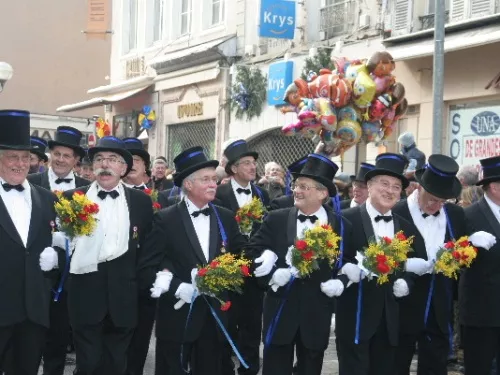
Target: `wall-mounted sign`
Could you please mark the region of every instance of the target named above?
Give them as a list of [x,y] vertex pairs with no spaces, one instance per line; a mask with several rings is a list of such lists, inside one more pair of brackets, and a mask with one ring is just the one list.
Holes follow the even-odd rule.
[[261,0],[260,19],[260,24],[259,37],[290,39],[294,39],[294,35],[296,19],[296,4],[294,0],[290,1],[286,0]]
[[200,102],[196,103],[192,103],[180,105],[177,106],[177,117],[180,119],[186,117],[202,116],[203,114],[203,102]]
[[268,78],[267,101],[268,105],[282,105],[286,103],[283,100],[283,99],[287,86],[293,82],[293,61],[284,61],[269,65]]

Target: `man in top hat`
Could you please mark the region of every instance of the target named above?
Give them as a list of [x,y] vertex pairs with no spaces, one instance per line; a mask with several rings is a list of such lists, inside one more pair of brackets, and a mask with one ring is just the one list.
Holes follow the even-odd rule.
[[39,173],[44,171],[44,165],[48,162],[48,158],[45,151],[48,146],[47,142],[43,138],[32,136],[30,138],[31,147],[30,166],[29,170],[29,174]]
[[490,374],[493,359],[499,351],[500,345],[500,283],[500,241],[496,241],[500,236],[500,156],[480,160],[483,174],[482,179],[476,184],[484,189],[484,198],[464,209],[468,227],[468,233],[475,233],[468,238],[478,249],[477,257],[470,267],[463,270],[460,279],[459,291],[460,301],[460,321],[464,328],[463,335],[465,375],[483,375]]
[[[304,231],[312,228],[316,225],[330,224],[335,232],[344,239],[344,247],[348,246],[352,236],[352,225],[348,220],[342,219],[342,227],[338,216],[323,204],[337,194],[333,179],[339,167],[328,158],[318,154],[310,154],[300,172],[293,172],[294,207],[270,212],[257,233],[251,239],[250,250],[256,257],[267,249],[271,249],[278,257],[275,266],[258,278],[260,284],[269,287],[264,304],[264,337],[268,336],[271,324],[284,302],[280,317],[273,335],[264,350],[263,375],[288,375],[292,373],[294,347],[297,355],[297,373],[301,375],[321,375],[324,352],[328,346],[333,308],[333,297],[341,295],[347,283],[333,277],[336,273],[334,269],[326,263],[320,264],[320,269],[312,272],[309,277],[301,279],[289,260],[290,247],[304,235]],[[342,262],[354,261],[354,257],[350,258],[343,257]],[[298,279],[292,280],[292,276]]]
[[348,200],[344,200],[340,202],[340,208],[345,209],[354,207],[358,206],[362,204],[367,200],[368,196],[368,190],[367,185],[365,181],[365,176],[367,172],[375,168],[375,166],[371,164],[362,162],[359,167],[358,172],[356,176],[350,176],[352,181],[353,194],[353,198]]
[[50,158],[51,162],[48,170],[42,173],[37,173],[29,176],[28,180],[32,183],[52,191],[64,191],[88,185],[89,181],[85,180],[80,177],[76,176],[73,170],[76,165],[85,155],[85,151],[80,145],[82,134],[79,130],[68,126],[61,126],[56,129],[55,139],[48,142],[48,146],[50,151]]
[[412,256],[406,263],[406,270],[419,276],[415,281],[412,293],[400,302],[399,327],[400,325],[399,342],[396,357],[397,375],[409,375],[416,344],[418,343],[418,374],[446,375],[451,331],[452,306],[454,286],[453,281],[442,274],[433,274],[433,268],[437,251],[449,241],[457,240],[466,234],[465,217],[462,208],[447,201],[460,195],[461,185],[456,176],[459,166],[452,158],[442,155],[431,155],[425,168],[415,171],[415,178],[419,185],[407,199],[399,202],[394,206],[393,211],[414,224],[418,230],[419,243],[425,243],[424,247],[414,246]]
[[142,142],[137,138],[124,138],[123,140],[128,151],[132,154],[134,163],[132,168],[130,172],[123,178],[123,182],[127,187],[136,189],[143,190],[147,188],[144,182],[144,175],[149,167],[150,163],[150,157],[149,153],[145,150]]
[[[0,285],[0,298],[2,307],[0,311],[0,368],[12,375],[22,374],[37,375],[45,339],[45,334],[49,324],[49,309],[50,287],[43,271],[48,271],[53,268],[50,263],[54,260],[58,263],[57,254],[51,246],[52,240],[52,229],[56,217],[54,205],[57,199],[53,193],[38,186],[30,184],[26,179],[29,171],[31,146],[30,141],[30,112],[13,110],[0,110],[0,124],[3,130],[0,134],[0,235],[2,242],[0,249],[0,273],[2,281]],[[9,346],[11,362],[9,367],[5,366],[6,352]]]
[[[227,251],[238,255],[247,242],[240,233],[233,212],[211,204],[215,197],[217,178],[215,169],[218,164],[217,160],[207,160],[201,147],[194,147],[183,151],[174,160],[176,168],[175,184],[183,190],[184,198],[181,202],[162,210],[156,215],[152,231],[148,239],[144,250],[145,258],[139,265],[139,279],[144,289],[149,289],[154,280],[152,295],[159,299],[156,327],[156,374],[184,375],[189,363],[192,375],[214,375],[221,374],[221,349],[224,339],[212,314],[217,314],[225,326],[227,326],[227,313],[221,311],[219,305],[212,297],[199,296],[193,300],[195,289],[193,282],[193,275],[197,270],[197,266],[205,266],[218,256]],[[208,302],[215,306],[211,312]],[[190,322],[186,321],[190,313]],[[227,241],[225,247],[222,241]]]
[[[243,206],[248,203],[255,197],[261,200],[265,207],[269,207],[269,197],[267,191],[251,183],[256,179],[256,172],[258,153],[254,151],[249,150],[247,142],[243,140],[236,140],[228,145],[224,151],[224,155],[227,159],[225,169],[230,178],[229,183],[218,185],[216,196],[221,202],[222,206],[235,213]],[[238,371],[241,375],[256,375],[260,367],[259,350],[261,338],[263,290],[258,287],[254,277],[246,280],[243,296],[238,295],[233,297],[233,301],[236,306],[231,317],[231,323],[233,331],[237,325],[238,333],[238,339],[242,355],[251,368],[245,370],[241,365]],[[232,369],[228,369],[233,365],[229,358],[224,370],[226,375],[235,373]],[[251,233],[243,233],[248,236],[257,231],[259,226],[255,224]]]
[[91,235],[79,237],[75,240],[69,271],[70,275],[67,282],[69,315],[73,331],[77,364],[76,375],[111,374],[122,375],[126,373],[127,365],[127,350],[137,323],[138,307],[138,293],[136,272],[138,261],[145,255],[142,249],[145,237],[150,230],[153,213],[151,199],[142,192],[124,186],[120,181],[133,168],[133,158],[122,140],[111,136],[107,136],[100,139],[95,147],[89,149],[88,154],[93,163],[96,180],[88,186],[75,190],[68,191],[64,194],[69,198],[77,190],[83,192],[89,200],[98,204],[97,226]]
[[[399,311],[397,299],[408,295],[413,279],[416,275],[408,273],[393,275],[388,283],[377,285],[376,275],[369,280],[362,271],[362,251],[375,239],[382,237],[393,238],[396,233],[401,231],[408,237],[417,234],[415,226],[391,210],[400,198],[401,191],[408,185],[408,181],[402,174],[407,162],[405,156],[388,153],[377,155],[376,167],[365,174],[369,195],[367,201],[359,206],[347,209],[342,211],[343,216],[352,223],[357,223],[359,230],[352,243],[344,248],[346,256],[350,258],[355,256],[358,264],[346,263],[339,272],[344,275],[354,284],[344,290],[336,305],[336,340],[340,375],[387,375],[393,373],[398,336],[399,325],[398,321]],[[362,283],[360,296],[358,282]],[[418,246],[418,239],[415,239],[414,246]]]
[[[294,199],[292,190],[291,190],[290,186],[285,186],[285,195],[272,199],[270,203],[270,210],[273,210],[283,208],[289,208],[293,207],[294,203]],[[292,173],[298,173],[302,168],[308,160],[308,156],[305,156],[297,160],[287,167],[286,180],[290,180]]]

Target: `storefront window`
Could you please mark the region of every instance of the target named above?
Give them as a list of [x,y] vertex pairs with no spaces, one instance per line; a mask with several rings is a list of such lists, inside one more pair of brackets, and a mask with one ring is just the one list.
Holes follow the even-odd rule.
[[133,113],[127,114],[117,115],[113,117],[113,128],[114,136],[119,138],[132,137],[137,137],[138,128],[137,123],[137,115]]
[[167,159],[171,167],[173,167],[173,159],[185,149],[196,146],[201,146],[209,158],[215,158],[215,120],[209,120],[172,125],[167,125],[167,140],[168,144],[167,151]]

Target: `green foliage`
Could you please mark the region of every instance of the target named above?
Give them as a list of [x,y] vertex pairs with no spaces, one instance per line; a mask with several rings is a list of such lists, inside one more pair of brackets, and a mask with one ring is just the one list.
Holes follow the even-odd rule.
[[307,81],[307,77],[310,71],[312,71],[319,74],[319,70],[324,68],[334,70],[335,66],[331,60],[330,53],[330,49],[318,48],[318,53],[312,58],[309,57],[305,59],[305,64],[302,70],[301,78]]
[[255,117],[259,117],[262,111],[263,106],[266,99],[267,83],[267,76],[263,74],[261,70],[257,68],[251,68],[244,66],[237,66],[237,73],[235,82],[232,86],[232,96],[240,92],[240,83],[243,85],[249,95],[248,100],[249,104],[247,109],[242,109],[237,101],[231,98],[230,105],[231,111],[235,111],[235,115],[237,119],[241,119],[245,115],[248,121]]

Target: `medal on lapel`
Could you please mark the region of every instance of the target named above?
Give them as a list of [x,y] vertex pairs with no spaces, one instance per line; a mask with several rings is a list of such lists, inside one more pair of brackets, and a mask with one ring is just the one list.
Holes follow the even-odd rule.
[[131,238],[136,239],[138,238],[138,230],[137,226],[134,226],[133,229],[133,237]]

